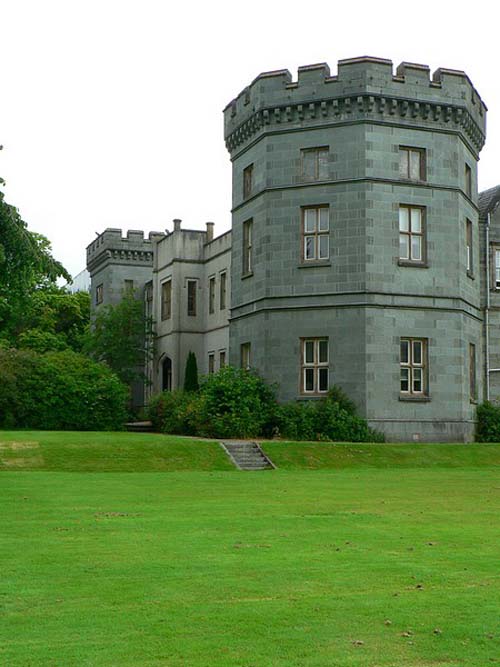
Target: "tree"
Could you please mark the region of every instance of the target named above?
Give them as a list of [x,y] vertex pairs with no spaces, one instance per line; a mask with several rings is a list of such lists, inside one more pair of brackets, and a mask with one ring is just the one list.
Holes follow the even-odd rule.
[[186,363],[185,371],[184,390],[187,391],[195,392],[199,390],[198,373],[196,356],[194,352],[190,351],[187,358]]
[[62,264],[52,257],[50,243],[47,238],[37,233],[29,231],[26,224],[21,218],[16,208],[6,203],[4,199],[4,195],[0,190],[0,337],[7,338],[12,335],[13,324],[24,311],[26,303],[34,290],[43,286],[55,285],[58,278],[62,277],[69,281],[71,277]]
[[[146,380],[144,369],[146,361],[146,352],[145,339],[153,337],[152,320],[145,316],[143,301],[137,298],[134,290],[125,290],[119,304],[101,307],[96,313],[84,346],[84,350],[97,360],[105,362],[118,376],[125,383],[129,385],[136,380]],[[151,346],[146,346],[149,351]]]

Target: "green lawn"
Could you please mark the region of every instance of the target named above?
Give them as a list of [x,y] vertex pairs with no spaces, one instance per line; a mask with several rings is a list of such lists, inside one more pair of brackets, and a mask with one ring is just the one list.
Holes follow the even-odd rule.
[[[358,667],[481,667],[500,663],[500,445],[462,446],[265,444],[280,470],[244,474],[227,467],[217,445],[155,435],[0,432],[0,461],[6,471],[0,474],[0,665],[7,667]],[[179,472],[143,472],[178,468]],[[111,472],[134,468],[141,472]]]

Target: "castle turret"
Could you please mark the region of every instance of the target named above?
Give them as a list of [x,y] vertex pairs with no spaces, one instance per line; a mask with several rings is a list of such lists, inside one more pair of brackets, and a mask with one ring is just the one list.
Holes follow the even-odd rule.
[[481,317],[478,272],[477,159],[485,140],[486,108],[465,72],[440,68],[431,76],[428,66],[403,62],[394,72],[391,60],[365,57],[340,61],[334,77],[325,63],[299,68],[296,82],[287,70],[262,73],[224,109],[225,138],[233,166],[232,302],[230,333],[230,363],[251,365],[272,382],[278,382],[281,399],[320,398],[334,385],[340,385],[355,401],[364,416],[391,439],[469,440],[473,430],[474,403],[481,398],[481,383],[477,381],[481,343]]

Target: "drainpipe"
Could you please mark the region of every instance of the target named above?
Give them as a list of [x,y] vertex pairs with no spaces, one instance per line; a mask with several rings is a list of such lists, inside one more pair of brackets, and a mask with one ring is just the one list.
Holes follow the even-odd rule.
[[487,213],[485,244],[485,255],[486,277],[486,296],[485,319],[485,359],[486,381],[486,400],[489,401],[490,397],[490,378],[489,355],[489,320],[490,298],[490,256],[489,241],[490,219],[490,212]]

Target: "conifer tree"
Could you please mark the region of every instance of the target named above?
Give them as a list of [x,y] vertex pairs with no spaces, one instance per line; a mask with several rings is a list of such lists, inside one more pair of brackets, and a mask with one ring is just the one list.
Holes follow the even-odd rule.
[[196,392],[199,390],[198,373],[197,365],[196,356],[194,352],[190,351],[187,358],[185,370],[184,390],[188,392]]

